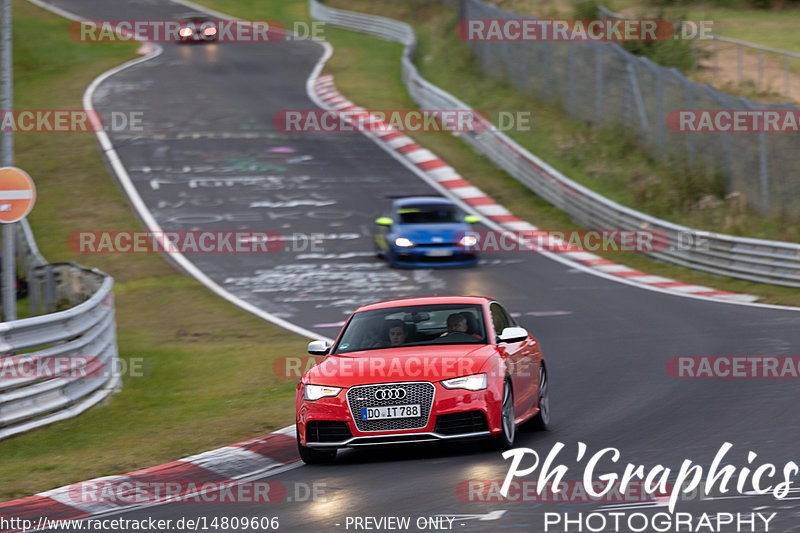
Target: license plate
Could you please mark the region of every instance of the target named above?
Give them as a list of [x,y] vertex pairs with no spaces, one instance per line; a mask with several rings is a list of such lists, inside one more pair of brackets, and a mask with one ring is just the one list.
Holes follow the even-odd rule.
[[449,249],[434,249],[426,251],[426,255],[430,257],[444,257],[453,255],[453,251]]
[[421,404],[414,404],[412,405],[384,406],[378,407],[366,407],[362,408],[362,420],[392,419],[395,418],[411,418],[421,416]]

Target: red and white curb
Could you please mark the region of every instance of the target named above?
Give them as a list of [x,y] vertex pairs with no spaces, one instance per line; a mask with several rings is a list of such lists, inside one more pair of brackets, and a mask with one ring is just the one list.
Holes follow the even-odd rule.
[[[369,122],[376,126],[370,135],[385,146],[404,158],[432,180],[440,185],[451,195],[457,198],[487,219],[510,231],[534,231],[538,228],[514,215],[483,192],[469,183],[453,168],[389,124],[370,114],[365,108],[357,106],[338,92],[334,85],[333,76],[325,75],[317,78],[312,85],[315,95],[325,109],[331,111],[346,111],[365,123]],[[757,300],[757,296],[717,290],[648,274],[614,262],[576,247],[561,242],[558,247],[563,250],[559,255],[575,263],[634,283],[682,294],[688,294],[730,301],[751,302]]]
[[[241,442],[168,463],[120,475],[102,477],[61,487],[20,499],[0,503],[0,518],[26,520],[35,525],[46,516],[47,521],[74,520],[127,509],[155,505],[178,500],[191,494],[185,490],[193,485],[199,487],[205,483],[220,485],[275,473],[299,461],[296,443],[295,426],[290,426],[265,436]],[[145,484],[153,486],[170,482],[178,482],[184,491],[159,499],[148,499],[147,504],[124,502],[137,500],[137,485]],[[103,487],[112,485],[117,488],[115,495],[119,502],[105,501],[91,502],[81,496],[87,486]],[[0,527],[2,533],[20,530]],[[130,489],[121,490],[125,482],[130,482]]]

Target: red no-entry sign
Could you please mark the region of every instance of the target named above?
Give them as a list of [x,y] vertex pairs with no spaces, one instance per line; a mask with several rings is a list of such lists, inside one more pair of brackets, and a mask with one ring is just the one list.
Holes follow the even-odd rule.
[[2,167],[0,171],[0,223],[12,223],[18,221],[26,216],[34,205],[36,194],[35,186],[30,176],[24,171],[15,167]]

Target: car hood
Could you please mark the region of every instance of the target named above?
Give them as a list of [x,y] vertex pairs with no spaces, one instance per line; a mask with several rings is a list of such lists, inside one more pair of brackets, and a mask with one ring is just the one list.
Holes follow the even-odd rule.
[[396,230],[395,238],[400,237],[404,237],[409,239],[416,244],[452,244],[458,241],[463,235],[463,234],[471,229],[469,225],[464,223],[444,223],[440,224],[421,224],[399,225]]
[[319,364],[307,371],[303,381],[314,384],[347,387],[364,384],[388,382],[419,381],[429,381],[433,382],[480,372],[487,360],[495,352],[492,345],[439,345],[438,346],[402,347],[329,355]]

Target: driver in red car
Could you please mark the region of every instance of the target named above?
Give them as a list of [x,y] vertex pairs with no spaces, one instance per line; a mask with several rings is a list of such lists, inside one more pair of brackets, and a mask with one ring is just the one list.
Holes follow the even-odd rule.
[[[447,331],[439,337],[444,337],[454,333],[461,333],[468,334],[468,326],[466,318],[462,315],[458,313],[453,313],[448,316],[446,323],[447,323]],[[473,333],[472,336],[476,338],[481,339],[480,335]]]

